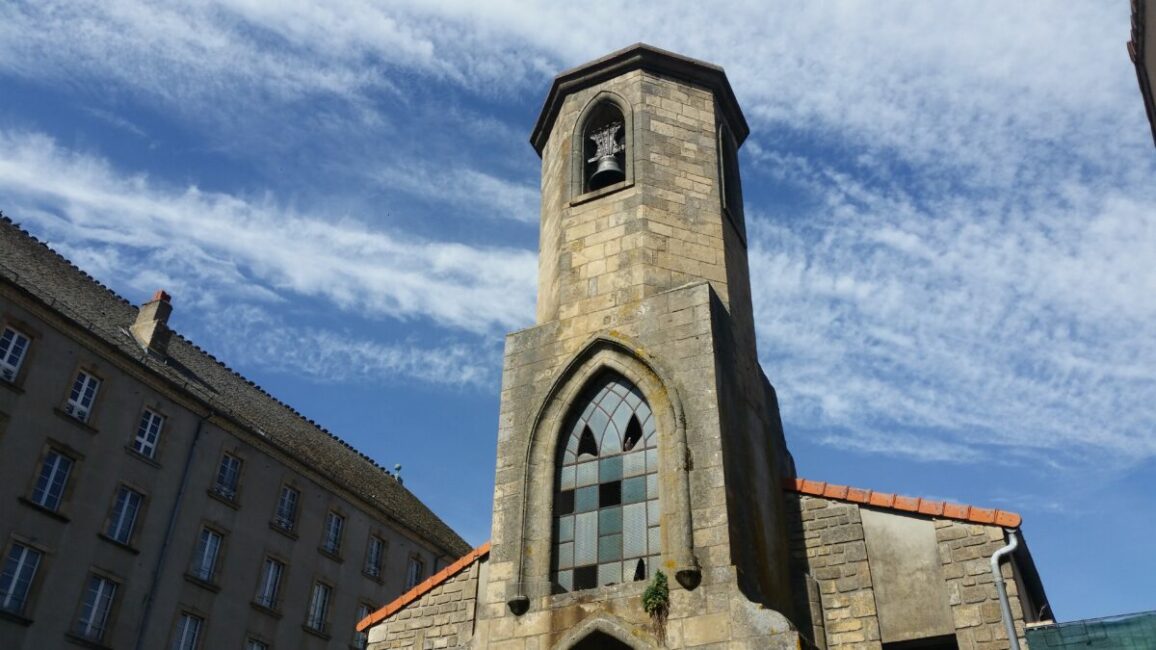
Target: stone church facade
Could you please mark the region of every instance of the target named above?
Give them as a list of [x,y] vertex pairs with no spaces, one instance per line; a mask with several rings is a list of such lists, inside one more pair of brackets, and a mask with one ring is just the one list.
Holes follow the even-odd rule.
[[[1016,515],[894,497],[858,499],[868,492],[798,481],[785,442],[774,389],[758,366],[737,151],[749,129],[722,68],[639,44],[557,76],[530,140],[542,158],[542,212],[536,325],[508,336],[504,361],[492,540],[361,622],[372,648],[497,648],[509,650],[592,648],[1009,647],[993,573],[985,580],[978,567],[1019,523]],[[1025,550],[999,568],[1009,586],[1018,637],[1028,612],[1047,602],[1032,569],[1025,580],[1014,567],[1031,561]],[[668,579],[669,592],[654,615],[641,604],[660,574]],[[923,609],[928,599],[937,605],[918,616],[904,616],[903,608]],[[1026,590],[1034,593],[1030,606],[1018,596]],[[919,582],[892,578],[920,574]]]

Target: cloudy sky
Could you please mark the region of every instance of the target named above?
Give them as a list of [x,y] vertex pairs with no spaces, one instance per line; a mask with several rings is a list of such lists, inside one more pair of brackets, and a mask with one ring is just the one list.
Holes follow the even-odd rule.
[[1017,511],[1055,610],[1061,620],[1156,608],[1156,592],[1136,575],[1156,576],[1156,263],[1156,153],[1125,44],[1130,34],[1128,1],[900,3],[683,3],[660,10],[646,3],[423,0],[419,2],[218,0],[192,3],[80,2],[0,3],[0,210],[134,303],[163,287],[174,295],[176,329],[387,466],[401,463],[406,484],[474,544],[488,538],[503,335],[533,324],[540,164],[527,139],[553,74],[639,40],[724,66],[753,130],[741,153],[761,362],[778,390],[789,442],[803,477]]

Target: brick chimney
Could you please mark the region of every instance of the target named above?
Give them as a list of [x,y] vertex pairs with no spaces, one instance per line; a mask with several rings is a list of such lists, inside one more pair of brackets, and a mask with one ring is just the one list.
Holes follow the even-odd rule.
[[158,290],[150,301],[143,304],[140,308],[135,322],[130,329],[133,336],[140,345],[147,350],[162,355],[166,354],[171,332],[166,324],[172,311],[171,296],[163,290]]

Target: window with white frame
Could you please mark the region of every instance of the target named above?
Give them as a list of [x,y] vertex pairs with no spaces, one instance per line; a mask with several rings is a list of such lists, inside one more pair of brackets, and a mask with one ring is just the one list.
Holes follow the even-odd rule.
[[215,482],[212,490],[217,494],[229,500],[234,500],[236,497],[242,463],[240,459],[230,454],[226,453],[222,456]]
[[320,632],[326,632],[328,612],[331,596],[331,587],[321,582],[316,582],[313,587],[305,624],[308,628]]
[[30,499],[33,503],[52,511],[57,511],[61,505],[67,483],[73,464],[73,460],[58,450],[50,448],[43,459],[38,477],[33,489]]
[[411,589],[424,579],[424,562],[419,555],[414,555],[409,558],[407,568],[405,589]]
[[255,600],[257,604],[270,609],[277,609],[280,583],[285,569],[285,563],[271,557],[267,557],[264,562]]
[[137,517],[144,499],[142,494],[123,485],[118,488],[109,520],[105,533],[107,537],[126,545],[131,541]]
[[249,638],[246,642],[245,650],[269,650],[269,645],[266,643],[257,639]]
[[322,542],[322,550],[333,555],[338,555],[340,551],[345,518],[337,513],[330,511],[327,515],[325,524],[324,535]]
[[73,631],[76,635],[91,641],[100,642],[105,636],[109,622],[118,585],[113,581],[101,576],[91,575],[85,593],[79,616],[74,626]]
[[15,380],[21,366],[30,343],[29,337],[10,327],[5,327],[0,337],[0,380],[11,382]]
[[81,370],[77,373],[65,407],[65,412],[71,416],[82,422],[86,422],[89,417],[101,382],[99,379],[86,371]]
[[204,621],[201,617],[185,612],[183,612],[178,620],[170,648],[172,650],[197,650],[199,640]]
[[274,524],[283,530],[288,531],[292,531],[295,529],[297,520],[297,511],[300,493],[297,489],[287,485],[283,485],[280,494],[274,519]]
[[[368,617],[373,608],[367,603],[360,603],[357,610],[354,624],[355,626],[367,617]],[[355,632],[353,643],[353,647],[360,649],[366,649],[368,640],[368,631],[359,632]]]
[[13,543],[5,559],[3,571],[0,575],[0,610],[19,615],[24,612],[35,576],[42,556],[41,552],[34,548],[17,543]]
[[160,433],[165,419],[162,415],[146,408],[142,413],[136,434],[132,444],[132,449],[143,456],[150,458],[155,458]]
[[214,576],[218,558],[223,539],[223,535],[208,527],[202,527],[190,568],[190,574],[197,579],[207,582],[212,582]]
[[381,577],[382,573],[385,553],[385,541],[376,535],[371,535],[367,547],[365,562],[364,573],[372,577],[377,578]]

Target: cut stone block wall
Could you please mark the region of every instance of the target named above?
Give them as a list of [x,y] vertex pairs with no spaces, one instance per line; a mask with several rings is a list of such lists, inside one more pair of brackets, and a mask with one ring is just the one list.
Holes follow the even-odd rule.
[[[878,598],[873,571],[877,571],[868,552],[859,504],[802,495],[788,499],[788,517],[792,523],[793,584],[800,631],[815,647],[829,650],[857,648],[882,649]],[[990,571],[990,555],[1006,544],[1003,527],[934,518],[935,540],[942,572],[941,596],[951,607],[956,640],[961,650],[996,650],[1010,648],[1001,615],[994,579]],[[1002,569],[1017,630],[1023,646],[1024,614],[1011,562],[1004,560]],[[898,518],[915,516],[882,510]]]
[[[972,524],[947,520],[940,520],[936,522],[936,535],[949,597],[955,622],[957,640],[961,649],[996,650],[1010,647],[1002,620],[995,581],[990,569],[990,556],[1005,545],[1004,531],[1000,527]],[[1024,615],[1017,583],[1013,578],[1012,564],[1005,561],[1001,566],[1021,647],[1027,647],[1024,632]]]
[[788,499],[788,507],[795,515],[795,529],[792,535],[792,557],[798,568],[795,591],[797,599],[810,593],[806,586],[807,575],[818,584],[819,603],[800,604],[799,611],[811,611],[811,634],[800,624],[803,635],[811,638],[817,648],[881,648],[879,625],[862,523],[858,505],[802,496],[799,500]]
[[369,650],[415,649],[420,650],[468,647],[474,631],[479,580],[484,579],[485,560],[478,560],[420,597],[376,626],[369,629]]

